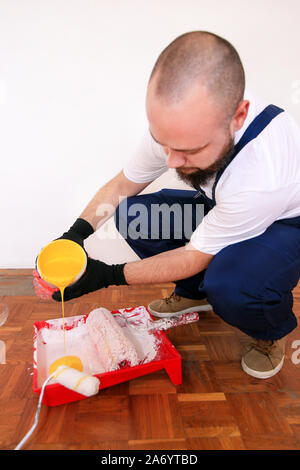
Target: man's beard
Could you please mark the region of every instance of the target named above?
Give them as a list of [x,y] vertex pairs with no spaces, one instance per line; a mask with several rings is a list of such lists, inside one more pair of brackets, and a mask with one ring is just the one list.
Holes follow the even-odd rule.
[[198,169],[191,173],[190,174],[186,173],[179,168],[176,169],[177,176],[184,182],[197,188],[197,187],[206,185],[209,180],[220,170],[225,167],[227,163],[231,160],[233,154],[234,148],[234,139],[230,138],[229,143],[225,147],[216,161],[206,169]]

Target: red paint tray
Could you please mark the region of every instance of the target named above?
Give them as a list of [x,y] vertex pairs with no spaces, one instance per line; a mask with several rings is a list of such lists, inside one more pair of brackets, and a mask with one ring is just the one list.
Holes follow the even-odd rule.
[[[161,369],[165,369],[173,384],[177,385],[181,384],[182,378],[181,361],[181,357],[164,332],[160,331],[156,331],[150,334],[155,335],[155,343],[157,346],[155,357],[148,362],[132,367],[125,367],[115,371],[90,374],[99,378],[100,382],[100,394],[102,389],[157,371]],[[47,364],[47,348],[50,356],[51,343],[47,343],[47,335],[51,337],[52,330],[58,332],[62,336],[62,319],[53,319],[55,320],[41,321],[34,323],[34,350],[33,373],[33,392],[40,394],[43,382],[49,376],[49,364]],[[54,406],[80,400],[86,397],[59,384],[55,383],[47,385],[44,392],[43,403],[49,406]],[[84,325],[88,315],[82,315],[74,317],[65,317],[66,343],[68,342],[68,336],[73,335],[73,339],[69,341],[72,347],[76,349],[76,339],[78,344],[83,344],[83,337],[76,336],[79,331],[84,331]],[[151,321],[152,318],[148,310],[143,306],[133,308],[116,310],[110,312],[113,314],[120,313],[128,316],[141,315]],[[85,351],[81,351],[83,356]],[[54,358],[52,355],[51,363]],[[64,355],[60,352],[60,356]]]

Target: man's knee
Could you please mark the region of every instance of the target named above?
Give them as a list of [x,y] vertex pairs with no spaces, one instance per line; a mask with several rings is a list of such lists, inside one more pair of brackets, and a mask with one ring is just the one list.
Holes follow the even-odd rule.
[[171,194],[173,190],[163,189],[154,193],[143,195],[139,195],[128,197],[122,200],[115,212],[114,219],[116,227],[124,238],[137,239],[158,239],[174,237],[179,231],[182,239],[181,223],[182,215],[182,208],[177,200],[177,204],[172,202],[171,206],[168,205],[170,201],[166,202],[166,196],[170,190]]
[[142,218],[145,222],[147,215],[147,209],[145,205],[144,200],[142,196],[131,196],[123,199],[117,207],[115,212],[114,217],[115,224],[117,229],[124,239],[131,238],[135,239],[134,234],[130,237],[130,232],[134,231],[133,228],[133,220],[136,218],[135,229],[139,228],[138,235],[141,236],[141,230],[146,223],[141,224]]
[[215,313],[229,324],[239,328],[260,331],[275,328],[291,314],[292,295],[288,286],[283,284],[282,280],[277,278],[276,271],[272,273],[264,269],[258,256],[257,260],[252,260],[246,245],[237,247],[233,245],[222,250],[215,257],[207,269],[204,279],[204,287],[208,300],[213,307]]

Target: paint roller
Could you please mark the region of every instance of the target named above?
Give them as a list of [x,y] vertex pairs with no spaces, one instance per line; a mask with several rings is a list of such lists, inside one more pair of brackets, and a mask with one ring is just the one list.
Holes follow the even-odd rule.
[[88,397],[92,396],[98,393],[100,383],[98,378],[81,372],[76,369],[64,365],[60,365],[57,369],[52,375],[53,380],[67,388],[85,396]]
[[104,368],[105,372],[116,370],[126,366],[132,367],[138,365],[139,361],[138,355],[135,347],[129,339],[125,335],[122,329],[110,311],[106,308],[100,307],[90,312],[86,321],[86,325],[91,339],[96,348],[99,360]]
[[37,426],[43,398],[45,389],[47,384],[52,380],[54,383],[58,383],[70,389],[88,397],[92,396],[97,394],[99,390],[100,382],[98,378],[84,373],[70,367],[64,365],[60,365],[44,382],[41,391],[38,404],[37,411],[35,417],[34,423],[32,427],[20,442],[14,450],[20,450],[31,435]]

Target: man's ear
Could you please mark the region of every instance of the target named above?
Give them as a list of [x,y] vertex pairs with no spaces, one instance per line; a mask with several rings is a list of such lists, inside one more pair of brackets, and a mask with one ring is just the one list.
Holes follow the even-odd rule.
[[244,100],[239,103],[239,104],[230,125],[230,130],[232,135],[236,132],[241,129],[247,117],[250,103],[248,100]]

